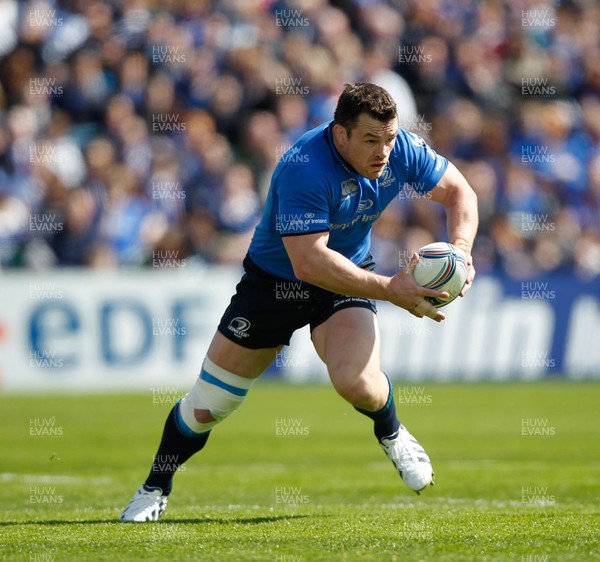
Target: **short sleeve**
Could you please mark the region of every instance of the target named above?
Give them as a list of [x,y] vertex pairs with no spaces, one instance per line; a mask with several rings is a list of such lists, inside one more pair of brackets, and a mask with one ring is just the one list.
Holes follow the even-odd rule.
[[407,167],[407,182],[411,184],[414,190],[422,194],[429,192],[437,185],[444,174],[448,166],[448,162],[446,158],[438,154],[427,144],[423,138],[416,134],[409,131],[402,130],[397,140],[401,143],[400,149],[404,154]]
[[275,223],[276,231],[282,236],[289,236],[316,233],[329,230],[330,218],[330,194],[326,183],[321,179],[310,173],[306,173],[306,169],[299,169],[286,173],[280,174],[278,178],[277,200],[275,206]]

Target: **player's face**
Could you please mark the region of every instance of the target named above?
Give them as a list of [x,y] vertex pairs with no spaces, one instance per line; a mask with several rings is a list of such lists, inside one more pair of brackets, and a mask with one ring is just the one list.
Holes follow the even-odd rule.
[[356,124],[352,129],[350,135],[345,128],[340,125],[334,125],[334,139],[336,147],[342,156],[360,175],[372,180],[379,178],[387,164],[398,133],[397,119],[395,118],[387,122],[382,122],[364,113],[359,116]]

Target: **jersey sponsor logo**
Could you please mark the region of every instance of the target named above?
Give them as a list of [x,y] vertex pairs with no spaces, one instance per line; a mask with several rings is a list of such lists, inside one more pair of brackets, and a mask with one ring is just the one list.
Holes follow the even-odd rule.
[[359,187],[358,182],[356,178],[350,178],[341,182],[341,188],[342,198],[345,199],[358,195]]
[[396,177],[392,173],[390,166],[386,166],[381,175],[378,179],[378,186],[383,188],[388,187],[396,183]]
[[353,226],[358,223],[362,223],[373,222],[379,218],[381,214],[381,212],[370,214],[360,214],[355,217],[351,222],[338,224],[330,223],[330,230],[344,230]]
[[374,201],[370,199],[364,199],[366,200],[361,200],[359,203],[358,210],[359,212],[363,212],[369,210],[372,206],[373,208]]
[[241,339],[249,337],[248,331],[251,325],[250,321],[242,317],[235,317],[229,322],[228,329],[235,335]]
[[334,308],[341,306],[339,305],[344,305],[348,303],[360,303],[365,304],[372,308],[375,308],[374,303],[370,299],[359,297],[344,297],[335,301],[333,304]]

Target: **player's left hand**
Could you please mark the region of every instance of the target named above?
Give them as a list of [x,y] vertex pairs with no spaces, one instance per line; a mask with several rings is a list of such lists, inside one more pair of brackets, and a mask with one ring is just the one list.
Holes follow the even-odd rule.
[[465,252],[467,258],[468,270],[467,279],[463,288],[459,295],[463,298],[470,288],[476,274],[475,267],[474,269],[472,254]]

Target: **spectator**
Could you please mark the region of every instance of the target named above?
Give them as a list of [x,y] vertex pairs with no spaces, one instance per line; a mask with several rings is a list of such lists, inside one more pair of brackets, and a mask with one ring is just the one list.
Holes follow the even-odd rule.
[[[481,230],[474,250],[480,271],[495,271],[519,278],[537,272],[567,271],[587,278],[600,275],[600,11],[594,3],[582,0],[545,6],[542,12],[525,3],[431,1],[394,4],[385,1],[333,2],[325,0],[235,3],[120,2],[0,1],[0,265],[40,264],[106,266],[151,264],[152,251],[174,251],[210,264],[238,261],[258,216],[271,172],[286,149],[309,128],[331,118],[334,103],[345,81],[373,81],[389,89],[399,105],[404,127],[427,138],[442,153],[460,163],[480,198]],[[393,271],[399,265],[398,254],[444,235],[440,216],[425,211],[409,189],[392,204],[374,231],[374,249],[382,270]],[[41,215],[64,228],[45,232],[30,227]]]

